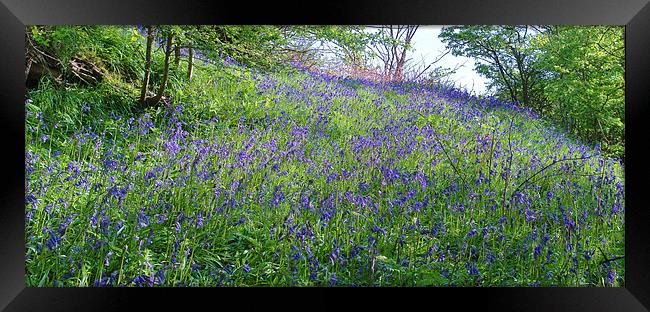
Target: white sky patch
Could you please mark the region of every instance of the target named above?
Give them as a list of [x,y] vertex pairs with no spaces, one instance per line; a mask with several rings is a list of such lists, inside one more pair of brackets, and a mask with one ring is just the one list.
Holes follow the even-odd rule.
[[[455,82],[456,86],[467,90],[479,95],[485,94],[487,86],[487,80],[474,70],[475,66],[474,59],[460,56],[454,56],[450,53],[442,58],[435,66],[450,68],[454,68],[459,65],[462,65],[455,74],[451,75],[450,79]],[[419,62],[423,57],[427,64],[432,62],[446,51],[445,45],[438,36],[443,26],[437,25],[421,25],[417,30],[412,40],[414,51],[412,51],[412,56],[414,61]]]

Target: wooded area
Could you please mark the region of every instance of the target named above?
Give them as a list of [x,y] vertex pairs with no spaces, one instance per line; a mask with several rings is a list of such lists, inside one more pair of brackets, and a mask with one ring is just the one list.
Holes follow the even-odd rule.
[[[445,26],[440,36],[449,49],[442,57],[448,52],[477,59],[477,72],[488,78],[492,94],[485,95],[509,100],[531,109],[577,138],[592,144],[599,144],[604,151],[613,156],[624,159],[624,40],[622,27],[600,26]],[[130,67],[127,77],[141,76],[139,103],[144,106],[157,106],[164,97],[172,54],[174,72],[179,72],[180,61],[184,57],[187,61],[186,78],[191,81],[195,51],[207,58],[219,55],[227,55],[244,64],[266,68],[282,66],[293,60],[312,70],[321,70],[385,81],[439,82],[452,73],[453,69],[417,62],[407,54],[412,48],[412,39],[419,26],[399,26],[385,25],[366,28],[358,26],[145,26],[134,31],[146,35],[146,53],[143,59],[130,59],[130,66],[144,64],[144,74],[137,74],[140,70]],[[65,40],[83,37],[83,33],[55,27],[32,27],[27,33],[27,85],[34,86],[45,74],[58,84],[67,74],[70,79],[93,85],[103,78],[102,70],[91,58],[68,55],[76,51],[58,51],[58,45],[66,46]],[[151,51],[155,41],[156,47],[165,49],[162,70],[154,74],[160,78],[150,86],[152,56]],[[98,31],[86,26],[87,35]],[[133,52],[142,47],[128,46]]]
[[624,106],[624,71],[625,67],[624,28],[609,26],[459,26],[444,28],[441,37],[454,54],[472,57],[480,61],[477,71],[489,78],[496,96],[507,99],[533,109],[541,116],[547,118],[576,137],[593,144],[597,143],[612,156],[624,158],[624,127],[625,121]]

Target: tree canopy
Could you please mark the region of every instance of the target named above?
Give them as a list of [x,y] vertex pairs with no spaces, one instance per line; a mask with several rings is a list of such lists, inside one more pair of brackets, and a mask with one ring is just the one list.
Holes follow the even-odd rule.
[[452,26],[443,28],[439,36],[454,55],[462,55],[477,60],[476,71],[489,79],[491,89],[498,97],[511,100],[534,110],[542,116],[557,123],[577,138],[593,143],[599,143],[608,154],[624,157],[624,48],[623,27],[613,26],[547,26],[513,25],[509,26]]

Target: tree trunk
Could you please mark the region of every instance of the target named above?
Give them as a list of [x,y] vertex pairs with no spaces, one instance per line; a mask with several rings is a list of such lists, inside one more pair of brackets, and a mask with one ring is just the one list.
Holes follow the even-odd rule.
[[170,32],[167,37],[166,43],[165,58],[164,66],[163,77],[161,84],[157,93],[154,97],[146,100],[148,106],[153,106],[158,104],[162,97],[167,84],[168,78],[169,68],[172,49],[173,34]]
[[523,79],[522,84],[522,94],[524,105],[525,107],[532,108],[532,103],[530,103],[529,92],[529,88],[527,79]]
[[181,48],[179,43],[178,41],[175,45],[174,56],[174,60],[176,70],[179,67],[180,63],[180,56]]
[[523,105],[526,107],[532,108],[531,104],[529,100],[529,92],[528,77],[530,68],[526,68],[525,60],[525,56],[524,56],[516,50],[514,46],[509,46],[512,52],[515,59],[521,82],[522,90],[522,95]]
[[497,60],[497,64],[501,77],[506,85],[507,88],[509,92],[511,99],[512,102],[516,102],[517,98],[514,90],[510,82],[506,76],[505,70],[498,61],[498,58]]
[[188,75],[188,79],[191,83],[193,72],[193,51],[192,47],[189,47],[188,50],[188,69],[187,73]]
[[146,54],[145,57],[145,73],[141,90],[140,100],[139,102],[144,105],[146,97],[147,90],[150,78],[151,60],[152,49],[153,39],[153,27],[148,25],[147,32]]

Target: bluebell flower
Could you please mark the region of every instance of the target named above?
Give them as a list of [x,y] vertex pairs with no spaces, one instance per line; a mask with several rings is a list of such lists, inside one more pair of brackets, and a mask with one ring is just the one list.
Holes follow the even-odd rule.
[[202,227],[204,224],[204,220],[202,214],[199,214],[197,217],[196,223],[197,227]]
[[48,249],[52,251],[54,250],[60,245],[61,241],[61,237],[55,231],[49,230],[50,237],[49,238],[46,243],[46,247],[48,247]]
[[154,285],[154,277],[152,274],[151,276],[147,275],[138,275],[137,277],[133,279],[133,281],[135,284],[135,286],[140,287],[146,286],[153,287]]
[[335,274],[333,272],[330,276],[329,283],[330,286],[334,286],[337,282],[338,280]]
[[527,222],[531,222],[536,220],[537,216],[535,212],[529,209],[526,209],[525,212],[525,218]]
[[480,273],[477,267],[473,264],[468,262],[467,265],[468,269],[468,273],[471,275],[479,275]]
[[608,285],[613,285],[616,279],[616,272],[615,270],[610,268],[606,276],[606,283],[610,284]]
[[106,256],[105,258],[104,265],[104,266],[108,267],[110,263],[110,258],[112,255],[113,254],[112,251],[109,251]]

